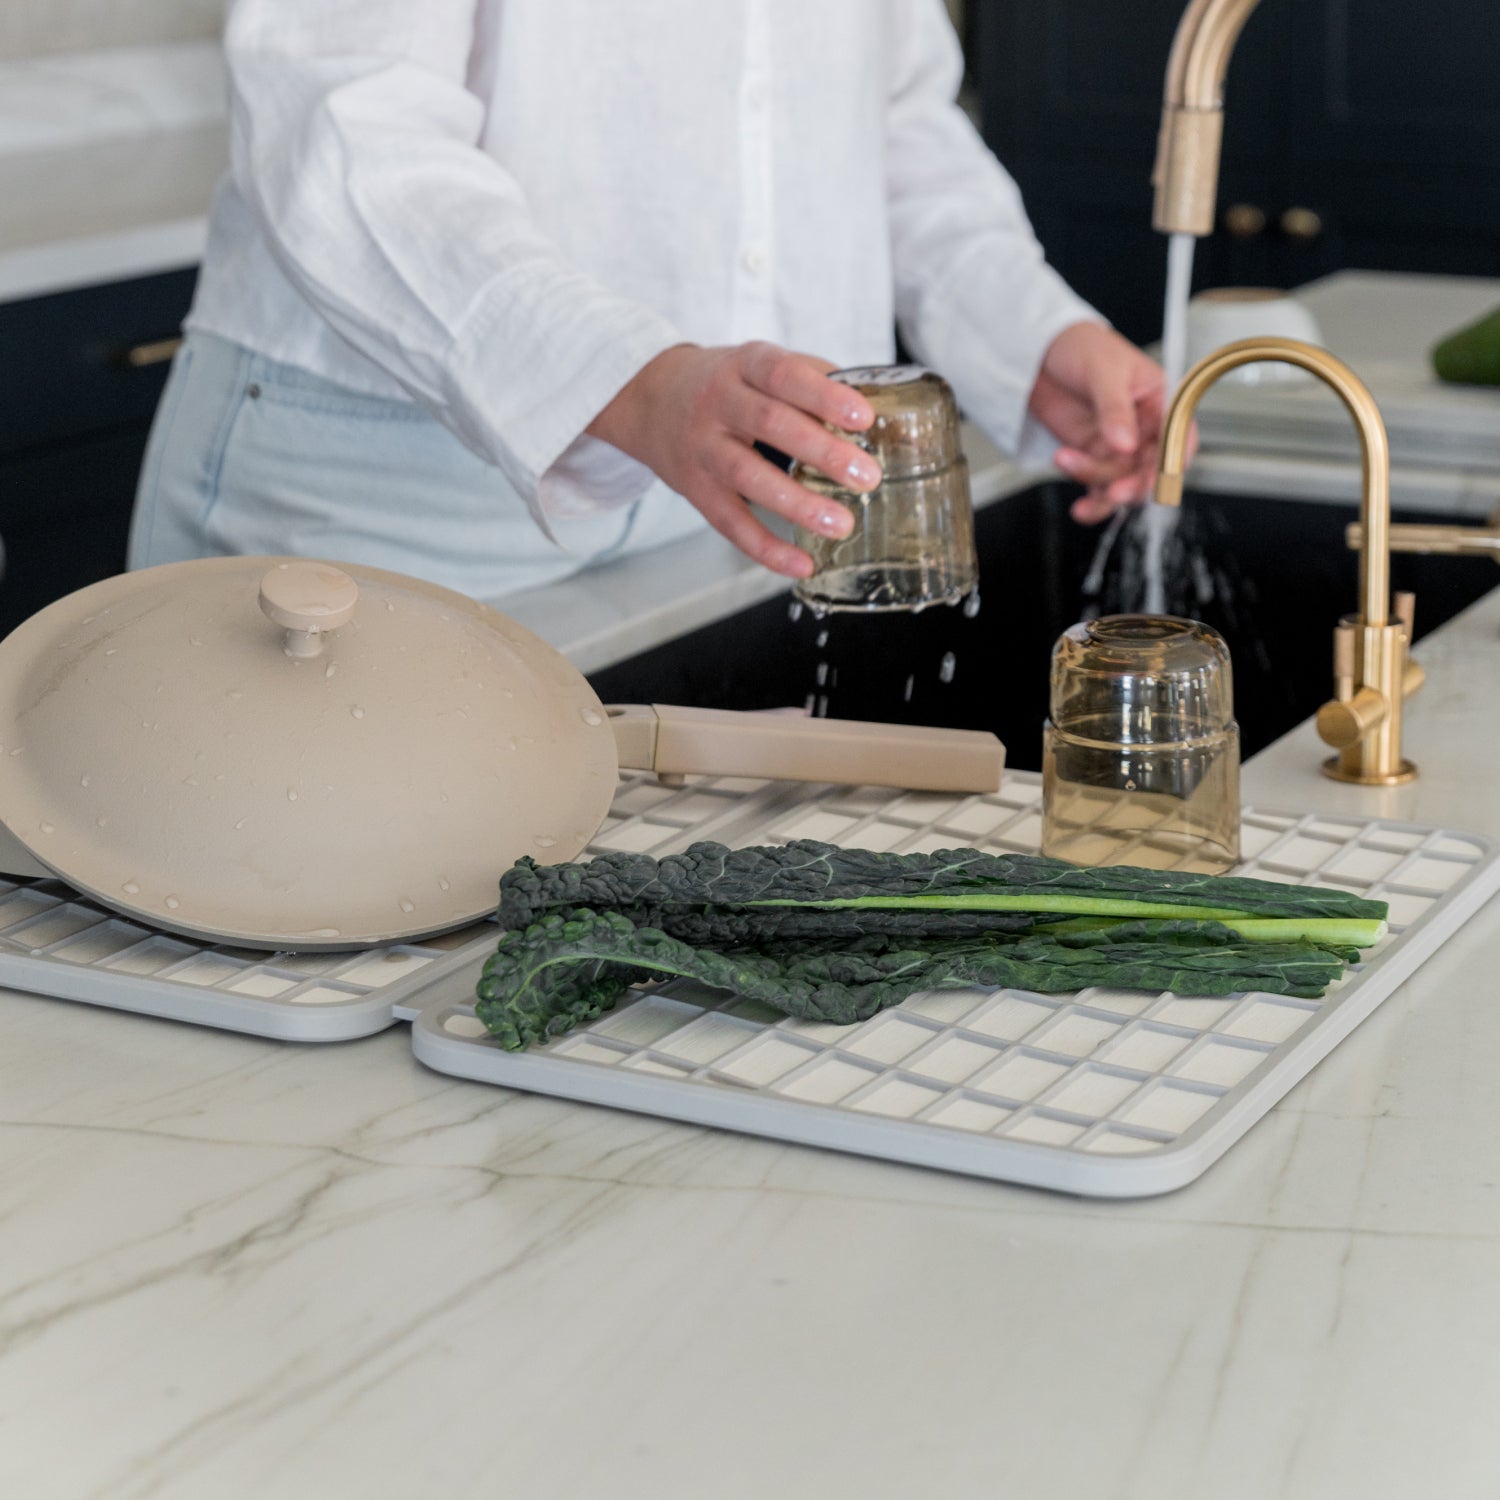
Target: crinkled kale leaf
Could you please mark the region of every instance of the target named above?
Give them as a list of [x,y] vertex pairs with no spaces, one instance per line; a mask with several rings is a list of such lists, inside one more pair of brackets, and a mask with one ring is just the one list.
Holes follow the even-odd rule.
[[504,933],[478,984],[477,1014],[504,1047],[515,1049],[556,1036],[611,1009],[636,985],[673,978],[692,978],[801,1018],[839,1024],[855,1023],[917,992],[956,987],[1007,986],[1049,993],[1106,985],[1210,996],[1255,990],[1315,997],[1343,972],[1345,953],[1308,941],[1240,943],[1225,925],[1209,922],[1130,922],[1078,932],[1005,934],[914,942],[890,935],[786,944],[776,952],[743,948],[727,951],[693,947],[653,928],[638,928],[617,912],[583,910],[549,914],[527,929]]
[[1255,990],[1316,997],[1385,929],[1386,904],[1332,889],[1129,867],[1086,868],[1043,857],[950,850],[927,854],[879,853],[806,841],[736,850],[706,841],[665,859],[615,852],[584,862],[544,867],[524,858],[501,879],[500,923],[506,929],[479,985],[478,1014],[502,1044],[515,1049],[557,1035],[610,1009],[634,986],[675,977],[696,979],[805,1019],[851,1024],[920,991],[966,986],[1007,986],[1051,993],[1102,985],[1213,996]]

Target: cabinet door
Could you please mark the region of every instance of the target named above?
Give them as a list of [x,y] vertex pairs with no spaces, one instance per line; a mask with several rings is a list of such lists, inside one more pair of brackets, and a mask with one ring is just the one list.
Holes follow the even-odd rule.
[[[1143,341],[1159,337],[1165,268],[1164,241],[1151,227],[1151,178],[1168,54],[1184,0],[997,0],[974,7],[972,72],[979,92],[986,139],[1017,179],[1048,257],[1065,277],[1130,336]],[[1274,225],[1275,187],[1286,167],[1288,126],[1283,105],[1289,68],[1284,36],[1288,16],[1301,0],[1265,0],[1243,35],[1230,69],[1220,204],[1259,206],[1268,228],[1245,236],[1222,229],[1200,246],[1195,285],[1278,284],[1283,271]]]
[[0,304],[0,345],[6,356],[0,375],[0,454],[106,429],[149,424],[166,377],[168,345],[178,332],[191,300],[196,271],[186,270]]
[[1288,108],[1296,127],[1282,210],[1303,221],[1286,235],[1302,280],[1342,266],[1494,276],[1500,269],[1500,92],[1500,26],[1491,0],[1305,0],[1298,12],[1291,51],[1297,73]]
[[147,439],[144,429],[127,429],[0,458],[0,542],[4,548],[4,573],[0,580],[0,636],[54,599],[123,570],[136,479]]

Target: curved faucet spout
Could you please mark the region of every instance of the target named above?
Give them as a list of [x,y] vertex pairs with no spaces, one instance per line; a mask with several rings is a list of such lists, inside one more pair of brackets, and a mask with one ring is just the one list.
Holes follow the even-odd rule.
[[1362,469],[1360,584],[1361,614],[1366,625],[1386,626],[1389,615],[1389,448],[1385,426],[1377,405],[1366,386],[1346,364],[1324,350],[1297,340],[1263,337],[1236,341],[1206,357],[1186,375],[1171,405],[1163,428],[1156,498],[1159,503],[1177,506],[1181,499],[1187,439],[1194,411],[1205,392],[1224,374],[1246,364],[1265,361],[1288,362],[1322,379],[1339,397],[1355,422],[1360,442]]
[[1335,631],[1334,669],[1335,697],[1318,712],[1318,733],[1341,753],[1324,763],[1323,771],[1335,779],[1367,785],[1391,785],[1412,779],[1416,768],[1401,756],[1402,701],[1420,684],[1421,673],[1408,659],[1412,617],[1410,596],[1404,596],[1396,621],[1390,620],[1389,579],[1390,522],[1389,447],[1384,423],[1369,390],[1347,365],[1324,350],[1297,340],[1265,337],[1240,340],[1208,355],[1189,371],[1173,399],[1163,427],[1156,493],[1157,502],[1174,506],[1181,504],[1187,442],[1193,414],[1206,391],[1225,373],[1258,360],[1290,363],[1318,377],[1336,393],[1354,420],[1359,435],[1363,476],[1361,501],[1360,614],[1340,621]]

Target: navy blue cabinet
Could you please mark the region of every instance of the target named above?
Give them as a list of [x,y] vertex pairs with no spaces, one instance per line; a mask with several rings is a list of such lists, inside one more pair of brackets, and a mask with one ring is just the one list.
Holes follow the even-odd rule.
[[[1489,0],[1263,0],[1246,26],[1229,68],[1218,229],[1198,248],[1195,284],[1294,286],[1342,267],[1485,275],[1500,274],[1500,25]],[[970,66],[988,140],[1016,177],[1048,254],[1063,273],[1129,336],[1143,341],[1159,336],[1166,248],[1150,227],[1152,166],[1166,58],[1184,0],[986,0],[971,7]]]
[[5,572],[0,581],[0,635],[53,599],[122,570],[135,487],[154,410],[166,377],[169,348],[188,309],[196,272],[182,271],[0,305],[0,538],[5,550]]

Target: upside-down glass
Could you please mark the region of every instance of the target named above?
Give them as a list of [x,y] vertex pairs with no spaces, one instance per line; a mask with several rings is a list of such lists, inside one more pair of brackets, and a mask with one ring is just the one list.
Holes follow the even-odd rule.
[[1073,626],[1059,638],[1052,656],[1050,718],[1044,729],[1043,853],[1091,866],[1119,864],[1216,872],[1229,868],[1239,859],[1239,736],[1233,713],[1232,671],[1227,646],[1217,633],[1202,623],[1167,616],[1120,614]]
[[849,490],[807,465],[793,465],[792,476],[810,488],[840,501],[855,514],[852,534],[839,540],[798,529],[795,540],[814,558],[814,574],[796,585],[795,594],[818,610],[915,611],[933,604],[956,604],[976,587],[977,569],[967,462],[960,448],[958,410],[951,387],[937,374],[916,365],[853,368],[837,372],[831,377],[859,390],[875,409],[875,423],[863,434],[842,434],[872,454],[882,466],[883,479],[875,491],[862,495]]

